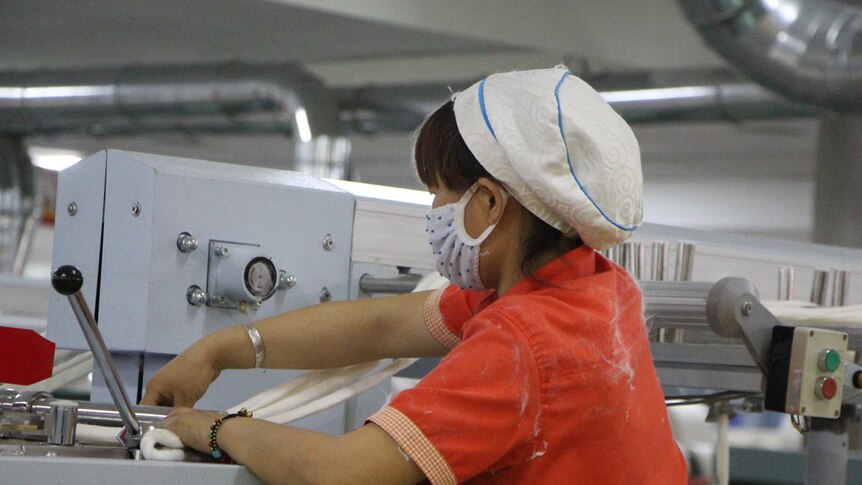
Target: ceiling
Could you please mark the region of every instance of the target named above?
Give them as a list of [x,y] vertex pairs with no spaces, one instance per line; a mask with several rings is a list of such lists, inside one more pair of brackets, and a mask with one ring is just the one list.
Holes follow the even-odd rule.
[[[34,1],[0,0],[0,71],[159,64],[217,63],[235,60],[254,63],[297,62],[332,88],[393,85],[462,83],[494,71],[542,67],[563,63],[584,77],[640,71],[667,73],[678,71],[728,69],[724,61],[707,48],[684,17],[675,0],[539,0],[527,2],[488,0],[150,0],[46,0]],[[652,124],[635,126],[642,149],[647,186],[656,186],[663,210],[673,212],[673,198],[718,190],[740,179],[763,186],[762,196],[805,198],[813,183],[817,125],[814,119],[768,121]],[[31,139],[30,144],[71,147],[86,151],[113,147],[269,166],[289,166],[292,144],[281,136],[216,136],[169,134],[131,137],[42,136]],[[357,135],[353,140],[353,160],[364,181],[416,187],[410,165],[410,139],[406,134]],[[767,233],[807,239],[811,221],[788,214],[780,217],[753,209],[751,215],[732,214],[713,228]],[[810,197],[791,206],[806,212]],[[669,212],[656,222],[673,223],[675,215]],[[697,226],[701,218],[675,219]],[[704,198],[702,207],[715,203],[716,198]],[[692,215],[701,209],[691,203]]]
[[299,61],[332,86],[471,78],[488,71],[553,64],[568,61],[573,69],[617,70],[716,67],[723,63],[703,45],[681,14],[674,0],[624,1],[581,1],[545,0],[536,2],[383,0],[180,0],[46,0],[34,1],[0,0],[0,70],[16,70],[135,64],[206,63],[236,60],[267,62]]

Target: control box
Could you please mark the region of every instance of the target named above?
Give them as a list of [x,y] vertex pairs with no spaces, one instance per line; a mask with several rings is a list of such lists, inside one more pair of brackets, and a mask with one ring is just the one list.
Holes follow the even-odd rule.
[[773,327],[770,363],[765,400],[765,409],[792,414],[833,419],[840,416],[844,379],[845,361],[849,359],[848,346],[848,334],[841,332],[804,327],[777,326]]

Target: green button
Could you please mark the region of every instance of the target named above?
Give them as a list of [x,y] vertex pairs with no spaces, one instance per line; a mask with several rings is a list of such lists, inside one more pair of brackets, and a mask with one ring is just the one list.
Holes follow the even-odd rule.
[[842,360],[840,352],[832,349],[828,349],[821,352],[821,361],[823,370],[830,372],[835,372],[840,366]]

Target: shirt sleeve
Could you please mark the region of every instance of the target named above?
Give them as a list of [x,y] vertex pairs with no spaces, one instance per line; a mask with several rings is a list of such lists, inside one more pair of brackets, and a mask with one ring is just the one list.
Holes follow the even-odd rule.
[[463,324],[472,318],[493,301],[495,294],[494,290],[482,291],[463,290],[454,285],[450,285],[433,292],[425,302],[424,311],[425,322],[431,333],[446,347],[452,350],[461,340]]
[[504,316],[484,313],[476,317],[484,322],[471,322],[469,334],[416,387],[399,393],[390,404],[369,419],[387,432],[421,469],[432,484],[452,484],[464,481],[482,472],[496,470],[519,463],[528,458],[534,447],[535,434],[539,428],[539,376],[528,342],[518,329],[506,324]]

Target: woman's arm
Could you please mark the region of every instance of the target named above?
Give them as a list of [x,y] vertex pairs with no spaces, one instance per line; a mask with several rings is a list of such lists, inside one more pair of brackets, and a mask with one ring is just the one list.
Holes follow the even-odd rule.
[[[416,484],[425,476],[415,463],[404,455],[389,435],[375,424],[369,424],[343,436],[333,436],[303,429],[280,425],[257,419],[237,418],[222,422],[217,437],[219,447],[236,461],[245,466],[264,483],[295,484]],[[162,425],[177,433],[185,444],[209,454],[208,436],[209,427],[220,414],[179,408]]]
[[[392,357],[415,357],[444,355],[447,349],[435,339],[425,325],[423,314],[424,303],[430,292],[418,292],[399,296],[334,302],[310,306],[259,321],[254,324],[261,335],[266,352],[263,367],[301,369],[337,367]],[[196,342],[155,374],[147,385],[147,391],[141,403],[146,405],[191,406],[200,398],[221,370],[250,368],[254,366],[255,354],[249,337],[243,327],[231,327],[214,332]]]
[[[266,351],[262,367],[285,369],[312,369],[338,367],[387,358],[433,356],[443,355],[447,351],[428,331],[424,323],[423,306],[430,292],[418,292],[399,296],[343,301],[314,305],[258,321],[255,325],[261,335]],[[254,367],[254,353],[248,335],[242,327],[234,327],[217,332],[203,339],[218,370]]]

